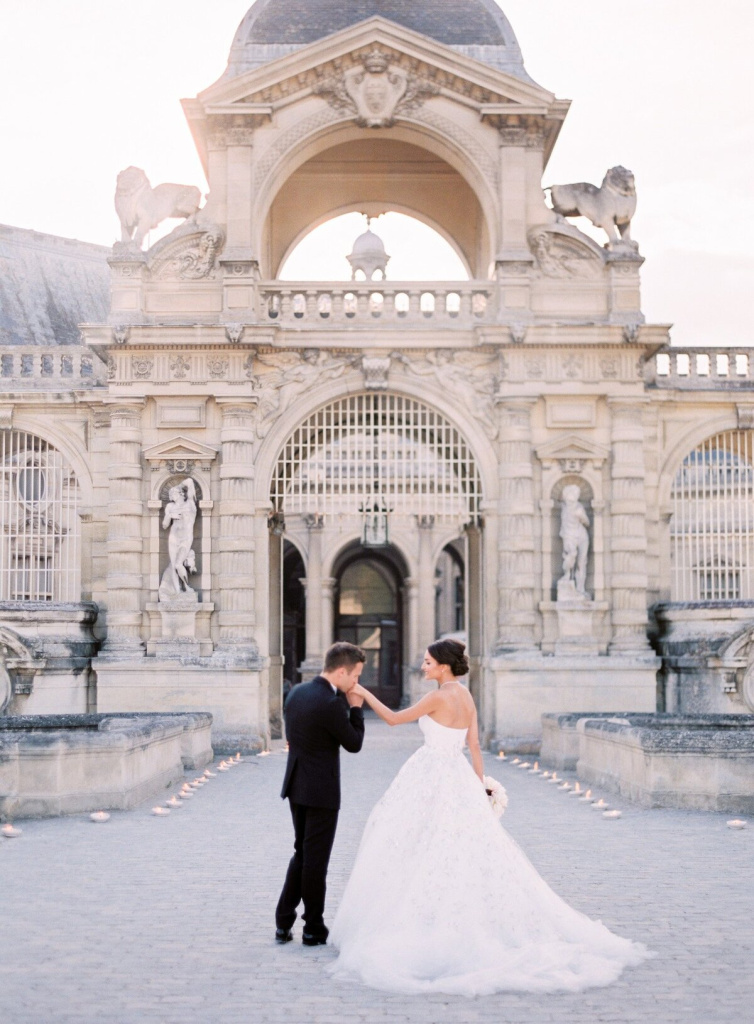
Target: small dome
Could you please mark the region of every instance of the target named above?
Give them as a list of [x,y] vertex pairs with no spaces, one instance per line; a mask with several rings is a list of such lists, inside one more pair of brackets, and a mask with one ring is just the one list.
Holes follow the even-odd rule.
[[352,256],[376,255],[380,255],[384,256],[386,252],[384,244],[380,237],[369,229],[358,237],[353,244]]
[[384,280],[386,273],[386,268],[390,258],[387,254],[382,239],[370,229],[370,219],[367,219],[367,230],[355,240],[351,254],[346,257],[351,265],[353,279],[358,271],[364,272],[366,280],[372,280],[375,273],[380,272]]
[[495,0],[344,0],[256,0],[241,22],[233,42],[225,77],[232,77],[294,51],[310,43],[373,17],[378,16],[433,39],[475,58],[529,81],[517,41],[510,24]]

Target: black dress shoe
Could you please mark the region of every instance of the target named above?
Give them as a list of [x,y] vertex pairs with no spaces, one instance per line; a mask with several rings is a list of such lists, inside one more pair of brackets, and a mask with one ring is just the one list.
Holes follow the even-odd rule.
[[290,929],[278,928],[277,927],[275,935],[275,941],[279,944],[284,944],[293,940],[293,936]]
[[304,932],[302,936],[302,943],[307,946],[314,946],[325,945],[327,942],[327,935],[314,935]]

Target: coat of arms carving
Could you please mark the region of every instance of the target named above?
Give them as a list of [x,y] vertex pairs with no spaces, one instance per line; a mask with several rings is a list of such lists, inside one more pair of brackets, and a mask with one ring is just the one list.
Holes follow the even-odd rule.
[[322,96],[336,109],[355,113],[358,126],[375,128],[392,126],[398,113],[416,109],[427,96],[436,95],[439,91],[437,86],[391,64],[386,54],[376,49],[360,58],[360,64],[347,70],[339,78],[329,78],[317,84],[312,91]]

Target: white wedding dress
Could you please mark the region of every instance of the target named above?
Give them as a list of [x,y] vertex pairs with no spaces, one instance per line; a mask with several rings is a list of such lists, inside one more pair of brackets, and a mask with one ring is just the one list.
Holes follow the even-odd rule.
[[643,946],[612,934],[604,925],[573,909],[552,891],[494,815],[484,789],[463,753],[467,730],[444,727],[425,715],[418,721],[426,742],[404,765],[368,819],[354,866],[331,930],[330,939],[340,956],[328,969],[338,978],[359,978],[369,986],[393,992],[412,993],[440,992],[472,996],[507,990],[534,992],[576,991],[613,982],[627,965],[637,964],[651,954]]

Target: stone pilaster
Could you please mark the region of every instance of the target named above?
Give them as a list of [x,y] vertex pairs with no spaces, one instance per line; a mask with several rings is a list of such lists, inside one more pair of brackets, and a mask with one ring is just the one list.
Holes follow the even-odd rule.
[[531,413],[536,398],[499,398],[497,402],[500,427],[500,484],[498,550],[498,634],[496,646],[498,653],[532,650],[535,645],[536,611],[535,550],[535,512],[533,481]]
[[646,400],[634,398],[608,398],[611,415],[611,442],[612,452],[611,475],[611,572],[609,581],[612,607],[612,630],[611,653],[649,655],[651,651],[647,637],[647,546],[643,414]]
[[323,623],[322,619],[323,605],[322,550],[322,534],[324,527],[324,517],[318,514],[310,514],[304,517],[308,532],[307,574],[304,584],[306,593],[306,657],[300,668],[303,681],[307,681],[319,673],[322,668],[324,651],[323,644]]
[[257,655],[257,646],[253,637],[255,622],[254,604],[255,594],[255,513],[253,489],[254,467],[254,422],[257,399],[217,399],[222,415],[221,437],[222,453],[220,476],[219,526],[217,543],[221,585],[218,589],[221,605],[218,615],[220,647],[243,655]]
[[144,401],[133,400],[111,404],[108,480],[107,569],[106,578],[107,600],[107,636],[99,657],[125,659],[144,656],[144,644],[141,636],[144,583],[142,571],[143,538],[142,465],[141,459],[142,443],[141,421]]

